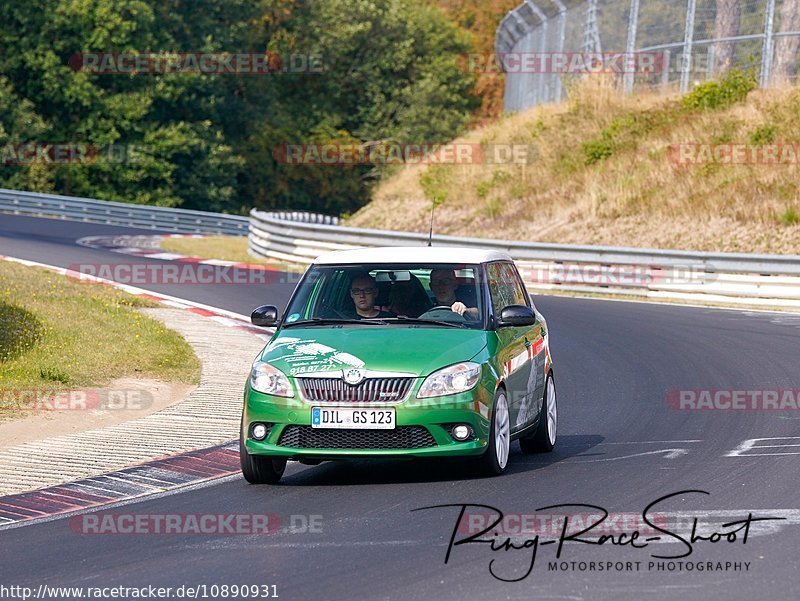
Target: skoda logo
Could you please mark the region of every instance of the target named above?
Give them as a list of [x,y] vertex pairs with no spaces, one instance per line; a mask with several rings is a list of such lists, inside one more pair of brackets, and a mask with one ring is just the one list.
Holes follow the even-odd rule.
[[360,383],[364,378],[364,374],[361,370],[356,368],[348,369],[343,371],[343,378],[345,382],[351,385],[356,385]]

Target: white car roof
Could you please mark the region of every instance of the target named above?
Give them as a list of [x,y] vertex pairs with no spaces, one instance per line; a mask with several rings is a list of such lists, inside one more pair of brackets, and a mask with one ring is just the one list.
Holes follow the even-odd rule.
[[384,263],[398,264],[411,263],[431,263],[476,264],[499,260],[511,261],[511,257],[506,253],[498,251],[461,247],[413,246],[415,247],[376,247],[337,251],[326,253],[316,258],[313,264],[351,264]]

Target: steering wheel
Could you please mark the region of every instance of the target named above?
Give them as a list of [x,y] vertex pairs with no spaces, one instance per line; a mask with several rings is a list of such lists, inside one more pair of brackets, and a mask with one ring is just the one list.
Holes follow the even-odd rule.
[[[454,312],[450,305],[438,305],[429,309],[419,316],[420,319],[428,318],[431,319],[442,319],[445,321],[453,321],[456,323],[461,323],[466,322],[464,316]],[[449,315],[441,315],[442,311],[447,311]]]
[[328,317],[332,317],[344,319],[350,319],[353,317],[350,315],[346,315],[344,312],[325,304],[320,307],[320,312],[314,317],[320,317],[324,318]]

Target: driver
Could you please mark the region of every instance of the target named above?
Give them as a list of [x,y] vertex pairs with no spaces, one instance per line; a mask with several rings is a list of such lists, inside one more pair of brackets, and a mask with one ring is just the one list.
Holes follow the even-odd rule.
[[459,285],[453,269],[433,269],[430,274],[430,288],[434,295],[437,305],[449,306],[452,311],[466,318],[476,320],[480,319],[480,313],[477,307],[468,307],[456,297],[456,290]]
[[373,277],[366,273],[356,275],[351,281],[350,284],[349,292],[355,306],[356,312],[356,319],[364,319],[390,317],[395,317],[395,314],[380,310],[375,305],[379,291]]

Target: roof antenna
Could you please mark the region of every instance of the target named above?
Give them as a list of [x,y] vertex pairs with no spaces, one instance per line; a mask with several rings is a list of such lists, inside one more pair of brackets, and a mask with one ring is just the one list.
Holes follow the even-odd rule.
[[433,225],[434,211],[436,206],[441,202],[441,198],[437,197],[432,198],[431,215],[429,235],[429,239],[427,244],[428,248],[432,246],[432,237]]

